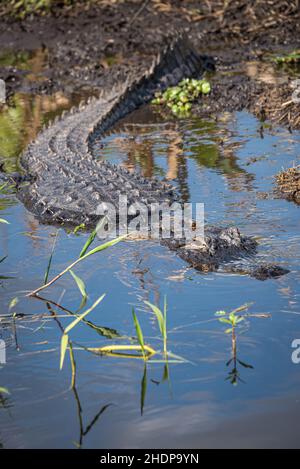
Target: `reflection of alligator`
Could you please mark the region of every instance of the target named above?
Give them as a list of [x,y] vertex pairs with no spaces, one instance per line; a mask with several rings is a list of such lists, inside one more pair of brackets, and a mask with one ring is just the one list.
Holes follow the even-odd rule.
[[[176,41],[172,41],[156,59],[149,70],[138,79],[130,77],[120,85],[64,117],[42,132],[23,154],[21,162],[29,177],[29,182],[20,185],[18,195],[28,208],[38,215],[41,220],[52,223],[78,224],[83,222],[87,225],[93,225],[98,217],[97,212],[100,202],[110,202],[116,206],[119,194],[126,193],[129,205],[137,201],[149,204],[153,202],[172,202],[177,197],[172,188],[166,184],[153,179],[147,180],[137,174],[130,174],[126,169],[96,160],[92,155],[91,148],[94,140],[99,138],[106,132],[121,118],[142,104],[149,101],[158,88],[162,89],[175,84],[184,77],[199,75],[208,63],[206,57],[199,57],[185,38],[179,37]],[[242,237],[237,229],[212,229],[206,232],[205,240],[199,241],[195,240],[192,245],[184,246],[177,240],[162,240],[171,248],[177,249],[179,255],[199,270],[215,270],[221,261],[227,261],[255,250],[255,242],[248,238]],[[272,266],[249,270],[250,274],[258,278],[264,278],[278,276],[287,272],[277,267]]]

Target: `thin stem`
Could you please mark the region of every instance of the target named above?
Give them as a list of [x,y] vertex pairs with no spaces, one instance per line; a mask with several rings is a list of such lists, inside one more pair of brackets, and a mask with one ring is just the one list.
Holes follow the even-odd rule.
[[51,280],[45,284],[35,290],[31,292],[26,295],[28,297],[37,296],[37,293],[47,288],[54,283],[66,273],[70,270],[76,265],[91,255],[101,251],[105,249],[118,243],[127,237],[127,233],[126,235],[120,236],[117,238],[107,243],[105,243],[91,250],[85,254],[80,257],[67,267],[60,273],[57,275]]
[[37,293],[47,288],[54,283],[66,273],[70,270],[82,260],[84,258],[79,258],[71,264],[69,266],[47,283],[43,285],[35,290],[31,292],[26,295],[27,297],[36,296],[37,296]]
[[69,341],[69,350],[70,358],[72,373],[71,385],[71,389],[73,389],[75,388],[76,380],[76,364],[73,351],[72,343],[73,342]]

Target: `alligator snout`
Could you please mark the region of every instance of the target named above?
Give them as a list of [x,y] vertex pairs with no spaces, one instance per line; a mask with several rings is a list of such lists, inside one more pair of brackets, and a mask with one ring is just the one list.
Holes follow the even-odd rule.
[[253,270],[250,274],[250,276],[255,278],[259,280],[264,280],[272,278],[277,278],[286,274],[290,272],[290,270],[281,267],[277,265],[271,264],[267,264],[269,265],[262,265],[254,269]]

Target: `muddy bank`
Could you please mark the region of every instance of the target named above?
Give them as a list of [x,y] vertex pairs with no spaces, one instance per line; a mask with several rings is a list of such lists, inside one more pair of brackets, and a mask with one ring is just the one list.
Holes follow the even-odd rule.
[[[157,53],[165,42],[166,34],[175,34],[180,29],[186,31],[200,53],[207,53],[214,57],[218,74],[212,78],[213,88],[212,94],[196,107],[197,113],[209,113],[230,110],[249,109],[261,118],[266,118],[294,128],[300,127],[298,106],[290,102],[292,78],[287,75],[285,80],[277,80],[275,71],[268,72],[271,77],[266,80],[261,79],[259,67],[267,63],[265,54],[293,50],[300,46],[300,23],[297,2],[274,1],[266,5],[257,1],[251,2],[235,1],[227,2],[213,1],[204,3],[197,1],[154,1],[125,1],[120,3],[100,2],[88,9],[81,4],[75,9],[57,9],[47,16],[36,16],[17,21],[6,15],[2,16],[0,27],[0,42],[3,58],[9,49],[28,51],[34,55],[36,62],[35,78],[28,70],[6,60],[0,60],[0,76],[6,81],[8,96],[17,91],[51,94],[58,91],[69,93],[76,91],[98,92],[102,87],[110,87],[116,82],[125,79],[128,68],[138,73],[148,67],[152,56]],[[255,64],[249,73],[250,64]]]

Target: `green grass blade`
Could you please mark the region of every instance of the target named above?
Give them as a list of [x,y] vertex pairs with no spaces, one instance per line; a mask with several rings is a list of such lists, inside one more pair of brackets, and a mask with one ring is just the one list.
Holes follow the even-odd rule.
[[44,278],[44,283],[45,285],[48,281],[50,270],[52,262],[54,252],[58,235],[58,229],[57,231],[54,240],[51,253],[49,259],[47,267]]
[[19,301],[18,297],[15,297],[10,301],[9,306],[9,311],[10,311],[16,306]]
[[81,294],[83,298],[87,298],[87,294],[85,284],[82,279],[78,276],[71,270],[69,271],[76,283]]
[[164,343],[164,349],[165,355],[167,352],[167,298],[165,294],[164,301],[164,315],[163,313],[164,319],[164,331],[163,335]]
[[87,301],[88,296],[87,294],[85,285],[82,279],[75,274],[71,269],[70,272],[70,273],[74,279],[82,296],[81,302],[77,312],[81,310],[85,305]]
[[99,221],[95,229],[93,230],[88,239],[84,245],[80,253],[79,258],[83,257],[86,253],[88,249],[93,242],[97,234],[98,230],[100,230],[103,226],[106,220],[106,217],[105,217]]
[[141,347],[144,358],[145,358],[145,348],[144,339],[141,327],[138,320],[134,310],[134,308],[132,308],[132,313],[135,327],[137,335],[138,340]]
[[80,230],[84,230],[85,229],[85,225],[86,224],[82,223],[81,224],[76,226],[73,231],[73,234],[78,234],[76,233]]
[[63,365],[66,351],[68,343],[68,335],[65,333],[64,333],[61,338],[61,342],[60,359],[60,371],[63,367]]
[[221,318],[218,319],[218,321],[222,323],[229,324],[231,325],[232,323],[229,319],[221,317]]
[[154,313],[157,319],[160,331],[163,337],[164,333],[164,317],[160,309],[155,305],[147,301],[144,301],[145,304],[151,308],[151,309]]
[[147,369],[146,362],[144,366],[144,371],[141,383],[141,401],[140,405],[141,411],[141,415],[143,415],[144,407],[146,398],[147,386]]
[[0,223],[9,224],[10,224],[7,220],[0,218]]
[[10,394],[7,388],[3,387],[0,387],[0,395],[1,393],[4,394]]
[[69,333],[71,329],[72,329],[88,314],[102,301],[105,296],[105,294],[102,295],[102,296],[98,298],[94,304],[87,310],[79,316],[73,321],[69,325],[65,330],[65,334]]
[[103,244],[98,246],[85,254],[81,257],[80,256],[80,260],[83,260],[92,255],[96,253],[106,249],[118,243],[128,236],[126,235],[128,234],[124,235],[123,235],[117,238],[107,242]]

